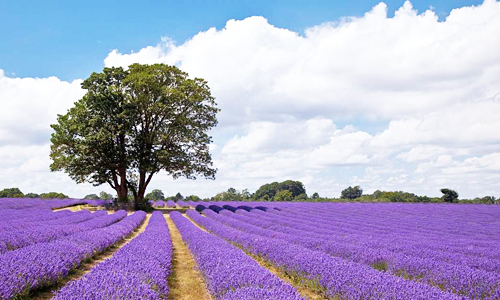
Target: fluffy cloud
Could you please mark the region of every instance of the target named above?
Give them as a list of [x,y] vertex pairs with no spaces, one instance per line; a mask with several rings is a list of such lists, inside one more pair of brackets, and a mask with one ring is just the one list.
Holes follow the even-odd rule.
[[[350,17],[308,28],[303,35],[269,24],[265,18],[256,16],[240,20],[229,20],[223,29],[209,28],[180,45],[165,37],[157,46],[148,46],[135,53],[125,54],[113,49],[104,60],[105,66],[127,66],[135,62],[148,64],[159,62],[174,64],[190,74],[207,80],[221,109],[219,126],[213,132],[216,147],[212,147],[214,162],[219,171],[217,181],[172,181],[164,173],[152,180],[151,188],[160,188],[169,193],[197,194],[208,196],[229,187],[254,189],[270,180],[298,179],[306,183],[309,192],[318,191],[321,195],[338,196],[341,189],[350,184],[361,184],[368,192],[376,189],[403,190],[437,196],[441,187],[457,188],[463,197],[483,196],[485,192],[500,196],[499,180],[500,126],[500,34],[500,1],[486,0],[482,5],[454,9],[443,22],[430,10],[418,14],[408,1],[389,19],[386,4],[380,3],[362,17]],[[70,83],[53,78],[9,78],[0,71],[0,98],[5,108],[0,114],[0,166],[18,174],[41,174],[59,189],[62,185],[81,196],[90,187],[69,185],[63,174],[48,174],[48,135],[56,114],[64,112],[82,94],[78,80]],[[0,182],[16,182],[4,176]],[[42,186],[37,178],[32,185]],[[33,145],[22,149],[18,145]]]
[[192,75],[207,78],[222,109],[221,120],[225,122],[274,121],[288,115],[305,119],[319,115],[339,119],[365,118],[390,120],[404,116],[420,115],[445,108],[449,105],[464,102],[478,102],[492,97],[498,93],[497,81],[500,75],[500,40],[497,33],[500,29],[500,19],[495,17],[500,10],[500,2],[487,1],[480,6],[454,9],[443,23],[431,10],[418,15],[409,2],[399,9],[393,18],[388,18],[386,5],[381,3],[360,18],[347,18],[339,22],[322,24],[306,30],[304,36],[269,24],[264,17],[251,17],[240,21],[230,20],[222,30],[212,28],[198,34],[178,47],[168,40],[155,47],[148,47],[137,53],[125,54],[113,50],[105,60],[105,64],[126,66],[134,61],[146,63],[159,62],[174,63]]
[[73,104],[77,100],[84,94],[82,89],[80,89],[81,80],[76,80],[70,83],[62,81],[55,77],[43,78],[11,78],[6,76],[2,70],[0,70],[0,97],[1,101],[0,118],[0,145],[19,145],[42,144],[47,143],[51,130],[49,126],[57,121],[57,114],[64,114]]

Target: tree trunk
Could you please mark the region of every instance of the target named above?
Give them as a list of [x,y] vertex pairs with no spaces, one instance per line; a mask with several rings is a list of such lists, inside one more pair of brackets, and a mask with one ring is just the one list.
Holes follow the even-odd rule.
[[134,196],[135,208],[138,209],[142,209],[146,208],[146,204],[144,198],[145,192],[148,184],[149,184],[150,179],[149,177],[147,181],[146,178],[146,172],[144,171],[140,171],[139,176],[139,181],[138,185],[137,192]]
[[128,190],[126,185],[121,185],[116,188],[117,195],[117,199],[119,203],[124,203],[128,202]]

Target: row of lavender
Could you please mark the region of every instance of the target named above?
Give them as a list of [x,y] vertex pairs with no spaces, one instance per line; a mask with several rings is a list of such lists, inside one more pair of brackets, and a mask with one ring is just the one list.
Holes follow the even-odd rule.
[[[258,209],[249,214],[251,218],[243,216],[246,213],[236,214],[228,212],[236,207],[225,207],[230,210],[222,210],[220,203],[206,203],[209,205],[218,205],[212,209],[222,212],[218,215],[211,212],[206,212],[208,216],[215,219],[219,222],[231,225],[231,226],[238,230],[233,235],[237,239],[242,232],[253,235],[254,239],[263,238],[269,238],[302,247],[312,251],[328,254],[329,257],[336,257],[331,253],[327,253],[323,248],[324,244],[329,244],[329,236],[324,234],[318,238],[314,238],[315,232],[321,230],[322,219],[328,214],[328,208],[336,208],[335,212],[342,213],[343,207],[339,206],[301,204],[301,210],[296,209],[298,205],[290,205],[294,209],[289,209],[291,219],[289,223],[290,227],[284,228],[284,224],[273,223],[259,215],[268,215],[275,219],[277,215],[284,214],[287,205],[268,204],[261,208],[263,210]],[[498,285],[495,285],[494,281],[488,280],[492,277],[484,276],[479,278],[471,277],[465,277],[466,274],[454,272],[455,276],[461,274],[463,278],[454,278],[455,283],[459,289],[447,289],[460,295],[466,294],[472,298],[483,299],[498,299]],[[310,222],[317,227],[303,225],[298,216],[302,210],[312,210],[311,206],[318,208],[311,217]],[[363,228],[359,236],[372,233]],[[251,210],[247,203],[240,211]],[[424,270],[432,269],[437,264],[430,264]],[[198,218],[200,222],[208,222],[206,218]],[[294,223],[296,227],[302,228],[302,231],[298,231],[293,228]],[[342,247],[342,241],[338,241],[337,248]],[[386,205],[387,213],[392,209]],[[488,211],[482,211],[483,218]],[[367,209],[373,211],[374,207],[367,207]],[[362,244],[358,249],[362,249],[366,247]],[[469,273],[476,277],[478,273]],[[356,208],[357,213],[362,216],[359,212],[359,208]],[[486,217],[485,220],[491,221],[491,218]],[[469,290],[463,288],[465,283]],[[227,217],[221,215],[232,215],[232,217]],[[336,227],[330,227],[334,232]],[[266,209],[268,213],[261,211]],[[285,230],[291,230],[292,234]],[[264,251],[261,255],[266,256]],[[364,269],[369,268],[363,265]],[[262,202],[257,205],[262,206]],[[414,209],[419,207],[412,206]],[[363,218],[367,219],[366,214]],[[251,225],[252,220],[255,224]],[[374,236],[375,241],[378,238]],[[279,262],[279,259],[273,262]],[[462,285],[456,284],[461,282]],[[344,231],[341,235],[345,235]],[[193,212],[188,213],[193,215]],[[378,225],[385,225],[383,223]],[[332,225],[325,225],[327,227]],[[322,216],[322,210],[324,215]]]
[[167,279],[171,272],[172,246],[168,227],[162,213],[154,212],[145,231],[119,250],[109,259],[99,264],[79,280],[70,282],[56,294],[54,300],[89,299],[165,299],[169,292]]
[[323,293],[324,298],[362,299],[461,299],[452,294],[443,292],[436,288],[402,279],[373,269],[360,264],[350,262],[279,239],[275,238],[262,236],[226,225],[224,221],[225,217],[218,215],[208,210],[203,211],[209,218],[203,217],[196,212],[189,210],[188,215],[198,223],[210,231],[230,241],[238,244],[251,253],[259,256],[270,262],[286,273],[294,277],[303,278],[302,283],[307,286],[319,286],[317,292]]
[[229,244],[223,240],[209,233],[204,232],[192,224],[192,222],[185,218],[178,212],[172,212],[171,217],[186,244],[193,255],[198,266],[204,277],[207,284],[207,288],[215,299],[233,300],[248,299],[271,299],[296,300],[303,299],[293,287],[283,282],[268,270],[262,267],[255,261],[249,257],[242,251]]
[[119,211],[114,214],[94,218],[86,222],[94,222],[100,224],[98,228],[76,232],[66,235],[58,236],[46,242],[40,242],[0,254],[0,299],[8,299],[27,296],[32,290],[51,285],[68,275],[71,270],[79,266],[81,262],[105,250],[131,233],[145,219],[146,213],[139,211],[127,217],[126,211]]
[[[75,212],[61,218],[45,221],[40,221],[34,222],[28,219],[20,222],[11,223],[0,230],[0,253],[17,249],[43,242],[48,242],[59,238],[65,236],[77,233],[107,226],[118,221],[126,216],[124,212],[119,214],[108,215],[106,211],[99,211],[92,213],[87,210]],[[23,229],[13,229],[14,226]]]
[[86,204],[86,200],[72,199],[57,199],[49,200],[33,198],[0,198],[0,206],[2,210],[9,210],[15,214],[15,210],[28,209],[32,210],[37,209],[53,209],[65,207],[82,204]]
[[[500,299],[498,275],[492,271],[481,270],[481,267],[494,269],[497,263],[492,257],[490,263],[484,260],[489,255],[486,251],[480,258],[478,254],[495,245],[492,237],[498,229],[499,211],[492,211],[481,206],[444,206],[369,204],[269,204],[257,203],[260,209],[252,210],[252,206],[246,203],[238,210],[234,209],[239,203],[205,203],[216,211],[222,211],[219,215],[206,211],[208,216],[241,232],[264,238],[269,238],[325,254],[332,258],[342,258],[357,264],[362,263],[364,268],[383,265],[395,275],[404,275],[423,282],[436,285],[450,292],[476,299]],[[440,217],[444,224],[458,223],[455,228],[440,228],[435,220]],[[434,259],[430,259],[429,255],[417,256],[418,250],[428,254],[426,248],[439,253]],[[493,233],[477,233],[478,239],[470,239],[476,229],[482,226]],[[440,247],[438,243],[441,234],[444,246]],[[406,243],[411,251],[403,251]],[[198,218],[200,222],[209,222],[204,218]],[[467,249],[471,250],[468,256],[464,255]],[[472,229],[459,223],[467,223]],[[243,213],[233,214],[231,210]],[[455,240],[455,244],[445,242]],[[398,243],[398,236],[403,242]],[[243,212],[250,209],[251,213]]]
[[[238,226],[262,235],[278,238],[315,250],[321,251],[327,254],[385,269],[395,274],[401,274],[407,277],[438,286],[448,291],[478,299],[496,299],[500,296],[498,287],[500,282],[500,277],[498,273],[477,269],[481,266],[492,268],[498,265],[498,259],[491,259],[476,256],[468,257],[453,252],[443,253],[438,252],[435,258],[425,255],[428,249],[420,248],[422,255],[418,256],[419,249],[409,244],[407,249],[394,238],[394,242],[400,251],[391,251],[385,243],[391,243],[378,238],[376,234],[366,229],[362,231],[372,235],[368,237],[361,235],[354,237],[335,232],[327,233],[335,228],[324,221],[318,222],[318,217],[311,219],[309,223],[300,218],[287,216],[277,213],[273,216],[269,216],[269,213],[259,212],[250,213],[244,212],[237,214],[226,211],[220,213],[230,217],[224,221],[234,226]],[[248,228],[247,224],[254,224],[253,228]],[[475,267],[470,266],[475,262]]]

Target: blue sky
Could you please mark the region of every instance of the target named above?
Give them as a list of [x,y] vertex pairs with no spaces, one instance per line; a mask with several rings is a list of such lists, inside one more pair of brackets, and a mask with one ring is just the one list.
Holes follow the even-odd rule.
[[439,196],[441,187],[456,189],[463,198],[491,195],[500,197],[500,85],[500,2],[495,0],[418,1],[286,1],[5,1],[0,0],[0,187],[19,187],[24,192],[63,192],[75,198],[102,191],[113,192],[109,187],[75,183],[63,172],[49,172],[50,134],[57,115],[65,113],[85,93],[80,87],[81,80],[106,66],[128,66],[132,63],[172,63],[194,76],[206,79],[221,111],[218,116],[219,124],[211,133],[214,141],[210,150],[218,172],[215,181],[172,179],[163,173],[155,175],[148,189],[160,188],[169,196],[178,192],[208,197],[229,188],[255,190],[262,184],[290,179],[303,181],[309,194],[316,192],[323,196],[337,197],[348,185],[361,185],[365,192],[402,190],[422,195]]
[[[380,1],[369,0],[313,1],[133,1],[15,1],[1,0],[0,5],[0,67],[8,74],[23,77],[41,77],[56,76],[61,79],[70,80],[87,77],[91,72],[101,70],[103,66],[103,58],[114,48],[123,53],[139,50],[148,45],[155,45],[160,42],[160,37],[168,37],[180,44],[194,35],[211,27],[222,29],[229,19],[243,19],[250,16],[264,16],[275,26],[302,33],[305,28],[338,19],[344,16],[361,16]],[[469,5],[476,5],[482,2],[477,0],[426,0],[413,2],[414,8],[422,12],[432,6],[441,19],[447,16],[453,8]],[[393,16],[395,10],[402,6],[403,0],[384,1],[388,6],[388,15]]]

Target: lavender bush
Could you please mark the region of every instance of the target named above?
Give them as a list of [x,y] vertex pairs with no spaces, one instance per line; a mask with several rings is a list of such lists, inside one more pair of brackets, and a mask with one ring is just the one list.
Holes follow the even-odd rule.
[[[323,227],[329,223],[322,222],[314,226],[318,215],[315,220],[311,219],[309,224],[302,219],[295,216],[288,219],[281,214],[277,214],[266,216],[266,213],[254,213],[242,212],[235,214],[225,210],[222,214],[240,222],[226,219],[224,222],[234,227],[264,236],[274,237],[312,249],[321,251],[332,255],[390,271],[394,274],[403,274],[407,277],[438,286],[451,292],[466,295],[472,298],[487,299],[494,299],[499,296],[500,276],[499,272],[500,262],[498,258],[489,258],[482,256],[469,256],[454,252],[446,245],[446,237],[434,243],[434,250],[429,250],[430,246],[420,248],[408,243],[401,243],[395,236],[392,242],[384,240],[371,230],[372,235],[367,237],[358,235],[352,238],[342,236],[331,227]],[[207,211],[206,213],[213,216],[213,212]],[[481,268],[493,271],[480,270]],[[440,249],[438,245],[445,247]]]
[[329,298],[362,299],[460,299],[462,298],[440,290],[431,286],[406,280],[371,268],[367,266],[331,256],[319,251],[315,251],[280,239],[266,237],[250,233],[224,225],[223,216],[214,215],[209,218],[203,217],[195,211],[188,211],[188,215],[198,223],[214,233],[228,240],[239,244],[250,252],[263,257],[278,267],[283,269],[291,274],[295,274],[316,282],[326,291],[324,296]]
[[119,250],[109,259],[101,263],[80,279],[69,283],[55,294],[54,300],[105,299],[165,299],[169,291],[167,279],[171,272],[172,244],[167,224],[161,212],[154,212],[145,231]]
[[156,201],[154,205],[154,207],[164,208],[163,207],[165,206],[165,202],[161,200],[160,201]]
[[[0,299],[11,299],[17,296],[29,294],[30,290],[53,284],[67,275],[74,268],[79,266],[82,261],[108,248],[131,233],[144,219],[146,213],[139,211],[108,227],[91,230],[58,239],[50,242],[37,244],[4,253],[0,257]],[[122,214],[127,212],[116,212]]]
[[106,211],[100,211],[93,213],[85,210],[80,212],[76,212],[67,217],[27,226],[27,228],[18,230],[12,230],[0,232],[0,253],[24,247],[38,243],[51,241],[61,237],[101,227],[107,226],[124,218],[127,213],[121,213],[108,216]]
[[249,257],[242,251],[229,244],[223,240],[211,234],[202,231],[185,218],[178,212],[171,212],[171,217],[193,255],[198,266],[205,278],[209,290],[215,299],[255,299],[255,295],[274,295],[278,299],[302,299],[295,289],[278,278]]

